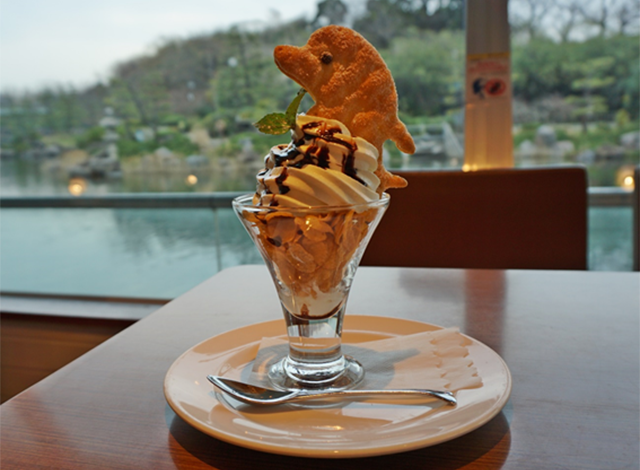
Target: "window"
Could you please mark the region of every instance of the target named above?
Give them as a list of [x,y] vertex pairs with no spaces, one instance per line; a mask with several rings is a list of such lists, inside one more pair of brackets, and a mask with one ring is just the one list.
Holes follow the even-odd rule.
[[[207,194],[224,191],[252,191],[265,153],[283,138],[258,134],[251,124],[266,113],[285,110],[298,88],[278,71],[271,58],[276,44],[303,44],[313,29],[329,23],[350,24],[380,49],[396,80],[401,116],[415,137],[419,152],[411,157],[388,145],[385,158],[390,168],[461,168],[463,163],[465,33],[463,0],[332,0],[285,2],[234,2],[239,12],[235,18],[228,3],[196,1],[184,5],[112,2],[110,7],[69,0],[55,6],[43,1],[37,10],[22,2],[3,3],[2,28],[1,159],[1,195],[101,195],[113,193],[179,192]],[[638,3],[633,0],[511,0],[514,143],[516,165],[571,163],[587,165],[592,186],[630,187],[632,170],[639,157],[638,105],[639,99]],[[2,209],[2,290],[75,294],[174,297],[224,267],[260,259],[237,240],[242,229],[229,213],[196,208],[190,213],[166,209],[30,209]],[[631,209],[594,211],[594,240],[603,240],[592,252],[593,269],[630,269]],[[148,25],[159,27],[144,37]],[[618,236],[608,229],[618,223]],[[123,44],[138,44],[125,50]]]

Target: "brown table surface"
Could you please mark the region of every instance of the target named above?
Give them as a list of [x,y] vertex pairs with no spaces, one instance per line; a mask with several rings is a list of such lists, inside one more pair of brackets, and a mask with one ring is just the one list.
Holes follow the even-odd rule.
[[637,469],[639,465],[639,352],[640,274],[569,271],[514,271],[380,268],[359,268],[348,307],[349,312],[419,320],[447,327],[453,325],[496,350],[509,365],[513,380],[512,396],[503,410],[488,424],[464,436],[436,446],[389,456],[339,460],[309,459],[268,454],[229,445],[191,428],[168,407],[163,394],[163,379],[169,367],[181,353],[208,337],[256,322],[280,318],[279,305],[267,271],[263,266],[246,266],[227,269],[127,329],[1,406],[1,469],[135,468],[139,469],[200,468],[236,469],[275,468],[307,469],[474,468],[539,469]]

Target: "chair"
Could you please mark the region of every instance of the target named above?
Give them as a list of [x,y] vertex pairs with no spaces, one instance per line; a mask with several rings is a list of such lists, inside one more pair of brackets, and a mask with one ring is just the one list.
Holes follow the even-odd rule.
[[391,205],[375,232],[360,264],[374,266],[431,267],[495,269],[564,269],[583,270],[587,268],[587,175],[583,167],[541,167],[524,169],[500,169],[471,172],[453,171],[395,171],[409,181],[409,187],[391,191]]

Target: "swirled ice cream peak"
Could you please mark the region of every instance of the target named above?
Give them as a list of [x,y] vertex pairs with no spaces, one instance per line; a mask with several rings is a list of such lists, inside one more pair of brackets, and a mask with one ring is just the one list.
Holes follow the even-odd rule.
[[295,128],[291,130],[292,139],[291,143],[274,146],[265,158],[265,168],[257,176],[258,183],[253,202],[257,205],[296,207],[355,204],[367,202],[379,199],[378,188],[380,181],[375,172],[378,166],[378,150],[364,139],[352,136],[346,126],[339,121],[301,114],[297,116]]

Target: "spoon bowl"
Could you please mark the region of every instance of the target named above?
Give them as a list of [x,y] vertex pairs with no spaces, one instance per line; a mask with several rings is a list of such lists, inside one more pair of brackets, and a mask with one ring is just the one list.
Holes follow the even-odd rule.
[[406,396],[433,398],[445,401],[448,405],[455,406],[457,402],[452,392],[423,389],[357,390],[328,390],[330,391],[300,389],[296,390],[276,390],[249,384],[218,376],[208,375],[207,379],[219,390],[242,402],[253,405],[276,405],[304,400],[338,398],[348,399],[353,398],[373,396],[389,397]]

